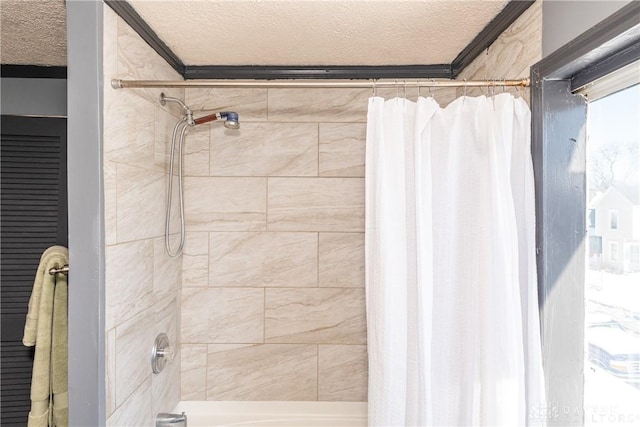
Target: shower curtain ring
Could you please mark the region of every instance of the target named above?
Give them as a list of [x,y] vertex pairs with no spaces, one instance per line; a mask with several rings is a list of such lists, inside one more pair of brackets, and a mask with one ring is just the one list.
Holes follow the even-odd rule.
[[406,98],[406,88],[407,88],[406,84],[406,80],[403,79],[403,98],[407,99]]

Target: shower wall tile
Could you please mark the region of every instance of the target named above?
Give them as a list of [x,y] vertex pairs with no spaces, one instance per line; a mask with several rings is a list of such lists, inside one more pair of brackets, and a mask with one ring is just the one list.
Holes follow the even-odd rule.
[[240,130],[230,130],[220,126],[211,126],[211,147],[210,170],[212,176],[318,176],[318,125],[313,123],[243,123]]
[[121,405],[151,374],[151,367],[149,361],[149,353],[154,344],[152,333],[154,328],[155,318],[153,310],[149,309],[142,312],[116,328],[116,374],[115,378],[116,386],[116,405]]
[[365,238],[364,233],[319,233],[319,286],[324,287],[365,287],[365,261],[364,244]]
[[364,177],[365,165],[365,144],[366,124],[362,123],[321,123],[319,129],[319,176],[326,176],[359,177]]
[[[116,426],[153,425],[156,411],[173,409],[180,398],[180,314],[182,257],[170,258],[164,250],[164,218],[170,135],[180,111],[175,105],[159,106],[158,99],[161,89],[114,90],[106,85],[104,93],[104,170],[106,258],[105,296],[107,340],[106,344],[107,424]],[[160,79],[182,79],[154,51],[109,8],[104,8],[104,76],[107,83],[111,78]],[[159,332],[166,332],[176,351],[174,362],[161,373],[152,377],[149,360],[149,352]],[[169,95],[184,98],[184,89],[166,91]],[[177,209],[172,210],[172,231],[177,230]]]
[[266,178],[240,178],[188,177],[185,180],[185,217],[188,231],[258,231],[266,229]]
[[153,240],[154,246],[153,283],[153,292],[156,300],[171,297],[175,298],[181,289],[182,275],[182,260],[178,257],[171,257],[166,253],[165,246],[165,241],[164,237],[160,237]]
[[[169,165],[171,154],[171,141],[174,128],[179,119],[174,115],[168,112],[164,109],[159,104],[152,106],[155,112],[154,131],[154,158],[155,168],[167,173],[169,172]],[[186,135],[184,148],[185,152],[185,174],[190,170],[186,165],[189,151],[200,146],[198,138],[192,134],[197,133],[207,130],[200,128],[189,128]],[[176,142],[175,154],[176,160],[178,157],[178,147]],[[178,173],[178,164],[176,161],[174,175]],[[203,163],[208,165],[208,161]]]
[[317,399],[317,349],[315,345],[274,345],[210,344],[208,348],[207,369],[207,400],[252,400],[281,401],[304,401]]
[[105,243],[108,245],[112,245],[117,243],[117,187],[116,185],[117,181],[116,164],[106,159],[103,164],[104,194],[105,218]]
[[108,330],[129,319],[133,316],[150,307],[154,303],[153,286],[153,256],[154,252],[153,241],[149,240],[144,240],[110,246],[106,247],[105,259],[106,283],[106,329]]
[[107,426],[114,427],[149,427],[156,416],[152,412],[151,379],[149,376],[123,404],[119,406],[113,414],[107,418],[106,422]]
[[106,415],[108,416],[112,414],[116,408],[116,391],[115,387],[116,383],[115,377],[116,371],[116,332],[115,328],[107,331],[106,336],[106,341],[105,346],[106,350],[105,365],[105,381]]
[[364,179],[358,178],[269,178],[268,187],[268,207],[267,226],[269,231],[364,231]]
[[160,236],[164,234],[165,188],[165,175],[161,172],[123,165],[117,165],[117,215],[118,241],[123,242]]
[[368,105],[368,99],[371,94],[371,89],[268,89],[268,116],[270,122],[365,122]]
[[159,333],[166,333],[174,350],[174,356],[179,365],[177,346],[180,341],[180,325],[181,319],[180,315],[181,293],[166,297],[157,301],[152,308],[154,312],[155,324],[153,330],[153,341]]
[[204,287],[208,286],[209,274],[209,233],[205,232],[187,232],[185,238],[185,244],[183,253],[182,282],[182,287]]
[[170,149],[171,137],[173,128],[178,119],[165,110],[158,104],[153,106],[154,118],[153,157],[153,163],[156,169],[158,169],[164,172],[169,170]]
[[238,112],[241,122],[258,121],[267,121],[267,89],[253,88],[219,88],[215,89],[197,88],[188,88],[185,90],[186,102],[194,112],[201,112],[201,114],[196,114],[196,117],[214,112],[223,111],[233,111]]
[[183,288],[182,293],[182,326],[181,335],[183,343],[262,343],[264,338],[264,290],[255,288]]
[[[218,124],[210,125],[209,151],[188,136],[186,146],[194,145],[193,153],[187,154],[186,202],[188,235],[183,259],[181,399],[238,400],[317,400],[319,387],[318,344],[350,344],[360,356],[366,340],[364,309],[363,248],[364,211],[364,147],[367,91],[269,90],[269,115],[267,119],[267,90],[256,94],[250,91],[186,89],[187,103],[195,109],[239,111],[242,124],[240,131],[231,131]],[[326,400],[363,399],[360,367],[353,385],[339,384],[341,364],[334,369],[324,365],[323,393]],[[340,356],[339,350],[325,352],[325,360]],[[343,363],[355,366],[357,357],[352,355]],[[195,161],[200,165],[208,159],[208,168],[192,166]],[[238,99],[220,100],[235,94]],[[207,345],[208,357],[202,357]]]
[[365,296],[364,289],[334,288],[317,288],[315,289],[265,289],[265,343],[316,343],[339,344],[366,344]]
[[210,270],[209,285],[214,286],[295,287],[317,287],[318,255],[318,237],[316,233],[229,232],[215,232],[210,234]]
[[184,176],[209,176],[209,163],[210,141],[210,130],[208,126],[198,126],[189,129],[185,137],[184,150]]
[[[182,76],[177,72],[162,58],[127,24],[122,19],[118,19],[118,63],[117,76],[112,76],[122,79],[163,80],[183,80]],[[140,96],[155,105],[159,105],[159,98],[161,93],[184,100],[184,89],[174,88],[146,88],[144,89],[134,89]],[[181,109],[175,104],[169,103],[162,108],[177,116],[181,113]],[[112,90],[107,85],[104,90]]]
[[105,104],[104,145],[105,159],[113,162],[150,169],[154,167],[154,130],[155,120],[154,107],[130,89],[122,89],[117,92],[108,94],[111,102]]
[[[133,397],[140,385],[151,379],[152,408],[156,414],[157,410],[166,410],[173,407],[179,399],[180,367],[180,358],[178,328],[178,301],[176,297],[170,297],[159,301],[152,307],[144,311],[117,327],[115,334],[115,360],[114,364],[117,368],[115,378],[115,390],[116,404],[120,406]],[[166,333],[172,346],[176,351],[173,362],[165,367],[163,371],[158,374],[152,375],[149,359],[149,352],[153,345],[155,337],[162,332]]]
[[181,344],[181,401],[193,400],[200,401],[206,400],[207,372],[207,344]]
[[368,378],[367,361],[367,345],[318,345],[318,400],[325,401],[367,401],[367,382]]

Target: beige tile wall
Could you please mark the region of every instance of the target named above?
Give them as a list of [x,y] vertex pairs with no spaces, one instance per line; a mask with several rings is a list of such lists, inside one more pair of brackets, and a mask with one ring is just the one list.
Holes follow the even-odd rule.
[[364,277],[364,149],[368,90],[328,90],[252,89],[216,90],[186,89],[187,103],[202,111],[197,114],[224,109],[239,112],[242,127],[239,131],[225,129],[220,123],[194,130],[187,137],[187,152],[194,153],[186,163],[187,240],[183,262],[182,321],[182,400],[321,400],[366,401],[367,369]]
[[[176,111],[161,107],[157,101],[158,90],[114,90],[106,83],[104,89],[104,173],[106,250],[106,344],[107,424],[111,426],[153,426],[156,413],[173,409],[180,398],[180,351],[175,362],[158,375],[152,375],[149,355],[156,335],[164,331],[179,351],[179,331],[182,271],[182,258],[169,258],[164,252],[164,209],[167,181],[168,137],[176,120]],[[176,79],[181,78],[109,8],[104,7],[104,78],[107,83],[112,78]],[[183,97],[185,92],[173,90],[171,95]]]

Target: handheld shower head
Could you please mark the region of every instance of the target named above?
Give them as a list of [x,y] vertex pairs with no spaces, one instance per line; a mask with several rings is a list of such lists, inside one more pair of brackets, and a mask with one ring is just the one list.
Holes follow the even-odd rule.
[[238,113],[234,112],[219,112],[213,114],[201,117],[194,120],[194,124],[197,125],[207,123],[212,121],[224,119],[225,120],[224,125],[226,128],[233,129],[240,129],[239,117]]
[[240,128],[239,117],[237,113],[235,112],[224,112],[220,114],[224,117],[225,113],[226,115],[226,119],[224,123],[224,127],[231,129],[238,129]]

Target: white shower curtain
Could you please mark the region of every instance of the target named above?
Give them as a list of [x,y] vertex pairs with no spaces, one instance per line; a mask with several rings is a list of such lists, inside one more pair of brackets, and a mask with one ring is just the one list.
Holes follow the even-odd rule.
[[539,332],[534,243],[535,224],[533,174],[530,153],[530,112],[525,102],[506,93],[492,97],[461,97],[443,109],[432,98],[420,98],[417,103],[398,98],[386,101],[376,96],[369,100],[366,148],[366,283],[369,363],[369,426],[436,425],[492,425],[515,426],[537,423],[536,408],[543,409],[544,395]]

